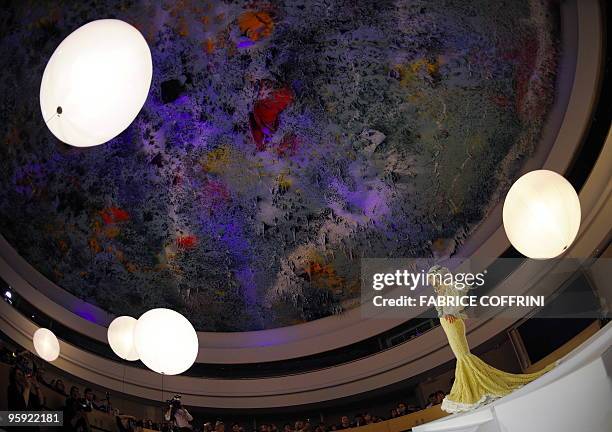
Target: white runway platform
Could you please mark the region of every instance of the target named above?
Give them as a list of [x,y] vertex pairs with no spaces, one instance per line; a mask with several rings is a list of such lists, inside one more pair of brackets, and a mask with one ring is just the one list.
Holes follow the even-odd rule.
[[560,364],[550,372],[533,382],[508,396],[498,400],[491,404],[469,413],[456,414],[433,422],[415,427],[412,431],[419,432],[447,431],[460,432],[612,432],[612,321],[577,349],[561,360]]

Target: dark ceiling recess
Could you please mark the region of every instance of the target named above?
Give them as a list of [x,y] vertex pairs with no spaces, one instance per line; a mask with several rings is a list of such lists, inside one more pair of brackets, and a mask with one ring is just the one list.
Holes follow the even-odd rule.
[[[582,189],[603,148],[610,129],[612,118],[612,71],[612,53],[610,39],[609,19],[606,19],[611,9],[605,2],[600,2],[604,19],[602,25],[602,30],[603,55],[600,78],[596,100],[590,123],[583,140],[565,176],[579,193]],[[518,258],[523,257],[512,245],[499,257],[506,258]]]
[[163,103],[169,103],[175,101],[183,92],[185,90],[184,87],[178,79],[173,79],[162,82],[161,87],[161,95]]
[[601,72],[601,78],[598,84],[599,89],[594,111],[591,117],[591,122],[581,146],[568,171],[566,177],[578,191],[582,189],[604,145],[609,132],[612,119],[612,54],[610,37],[609,16],[611,9],[606,1],[600,2],[604,19],[602,25],[603,30],[602,34],[603,54]]

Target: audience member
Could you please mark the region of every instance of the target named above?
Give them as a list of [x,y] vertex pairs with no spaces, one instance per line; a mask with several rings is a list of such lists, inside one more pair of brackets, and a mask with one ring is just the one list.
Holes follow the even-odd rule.
[[[182,405],[180,396],[176,395],[170,402],[169,407],[164,416],[166,421],[170,421],[174,423],[175,426],[183,432],[192,431],[193,427],[192,428],[191,422],[193,419],[192,415]],[[224,432],[224,428],[219,431],[216,424],[215,428],[216,432]]]
[[338,426],[337,429],[340,430],[351,428],[352,426],[351,424],[348,416],[345,415],[341,417],[341,422]]
[[44,398],[37,380],[35,376],[27,375],[19,366],[15,366],[10,369],[9,376],[9,385],[7,389],[7,408],[12,411],[27,410],[40,410],[44,402]]
[[68,396],[66,392],[65,387],[63,380],[59,379],[58,378],[55,382],[54,387],[53,385],[54,390],[64,396]]
[[[22,353],[11,355],[16,365],[11,370],[7,392],[9,409],[41,409],[44,405],[44,398],[39,384],[44,384],[58,393],[66,396],[65,384],[62,379],[58,378],[46,383],[44,376],[44,369],[37,366],[31,359],[31,355]],[[167,432],[175,432],[178,428],[183,432],[193,432],[193,416],[180,404],[180,396],[176,395],[164,416],[167,421],[156,425],[151,419],[139,420],[131,416],[115,413],[117,418],[117,428],[119,432],[141,432],[145,429]],[[96,410],[112,413],[108,392],[106,402],[98,399],[91,388],[86,388],[82,399],[78,387],[72,386],[64,407],[64,428],[70,432],[89,432],[90,428],[86,413]],[[383,421],[385,419],[366,412],[362,414],[356,414],[352,423],[347,415],[342,416],[339,424],[327,425],[321,421],[314,428],[309,421],[297,420],[293,426],[289,423],[284,424],[282,432],[325,432],[349,429]],[[396,407],[390,410],[390,419],[420,410],[413,405],[408,405],[404,402],[399,402]],[[218,419],[214,425],[210,422],[204,423],[200,432],[225,432],[224,422]],[[445,393],[439,390],[428,395],[428,407],[440,404],[445,397]],[[258,432],[278,432],[277,425],[264,423],[258,427]],[[230,432],[245,432],[239,423],[233,422]]]
[[64,414],[64,428],[71,432],[88,432],[90,428],[88,420],[84,410],[85,406],[84,401],[80,396],[80,392],[77,386],[72,386],[70,390],[70,394],[65,403]]
[[93,411],[94,409],[98,409],[98,407],[96,403],[95,402],[95,396],[92,389],[90,388],[86,388],[84,392],[84,402],[83,400],[84,407],[84,411],[89,412]]

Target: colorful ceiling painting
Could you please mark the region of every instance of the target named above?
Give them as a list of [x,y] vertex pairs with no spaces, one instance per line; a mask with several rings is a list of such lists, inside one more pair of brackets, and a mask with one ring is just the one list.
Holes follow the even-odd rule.
[[[538,142],[554,97],[557,64],[558,14],[556,3],[540,0],[370,0],[305,0],[233,2],[127,0],[70,2],[11,2],[0,13],[0,76],[1,80],[0,233],[40,272],[66,290],[113,313],[137,316],[151,307],[170,307],[186,315],[199,331],[244,331],[291,325],[339,313],[358,305],[360,257],[419,257],[453,253],[498,202]],[[149,98],[133,125],[106,145],[81,150],[59,143],[43,125],[37,96],[45,63],[61,40],[80,25],[98,18],[119,18],[139,28],[151,47],[155,72]]]

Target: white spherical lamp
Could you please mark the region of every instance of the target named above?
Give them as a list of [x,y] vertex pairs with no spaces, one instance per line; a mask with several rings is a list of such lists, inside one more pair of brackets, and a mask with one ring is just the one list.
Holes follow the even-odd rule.
[[191,324],[182,314],[169,309],[160,308],[149,310],[139,318],[134,331],[134,338],[136,350],[142,362],[150,369],[161,374],[170,375],[177,375],[189,369],[195,361],[198,353],[198,340],[196,331]]
[[107,337],[109,344],[114,353],[124,360],[133,361],[140,359],[134,345],[134,331],[137,321],[135,318],[128,316],[121,316],[114,319],[108,328]]
[[144,38],[136,28],[122,21],[113,19],[102,19],[85,24],[66,37],[55,50],[48,62],[43,74],[40,90],[40,102],[43,119],[52,133],[64,143],[79,147],[88,147],[105,143],[125,130],[135,118],[146,101],[152,77],[152,62],[150,50]]
[[512,245],[522,254],[532,259],[549,259],[560,255],[572,244],[579,230],[581,215],[579,198],[573,186],[562,176],[552,171],[546,170],[537,170],[525,174],[514,183],[507,194],[503,208],[503,222],[506,233]]
[[60,352],[60,348],[58,340],[54,333],[48,329],[44,328],[40,328],[33,334],[33,343],[35,350],[39,357],[49,362],[56,360],[58,357]]

